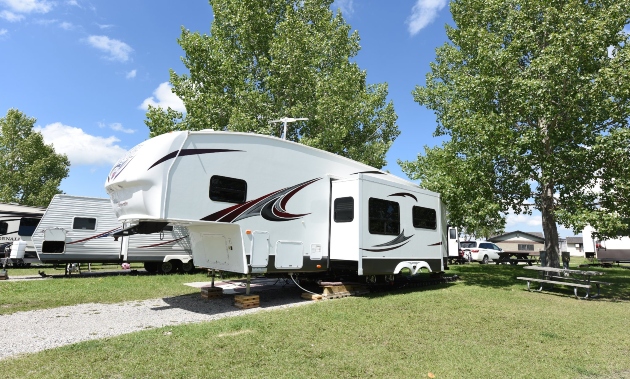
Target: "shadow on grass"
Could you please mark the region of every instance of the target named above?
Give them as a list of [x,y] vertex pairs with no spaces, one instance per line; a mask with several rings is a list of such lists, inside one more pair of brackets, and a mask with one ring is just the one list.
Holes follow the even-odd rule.
[[[526,285],[525,281],[515,279],[520,276],[537,278],[539,274],[536,272],[524,269],[525,265],[498,265],[494,264],[482,265],[474,264],[454,265],[450,266],[449,274],[457,274],[460,278],[459,282],[468,285],[491,288],[502,288],[519,285],[526,291]],[[570,269],[576,269],[601,272],[604,274],[593,279],[611,284],[609,285],[601,285],[601,296],[596,299],[610,301],[630,301],[630,271],[622,267],[602,268],[599,267],[579,268],[575,265]],[[567,288],[558,292],[551,292],[543,290],[543,293],[563,295],[561,296],[573,295],[573,289]],[[598,292],[594,284],[590,292],[594,294]],[[557,291],[561,288],[566,288],[561,286],[552,291]],[[583,296],[585,292],[582,291],[578,293]]]
[[[169,297],[161,299],[169,305],[154,308],[155,311],[165,310],[171,308],[183,309],[187,311],[209,315],[227,314],[228,313],[245,311],[234,306],[234,295],[245,295],[246,291],[243,280],[233,280],[231,281],[226,281],[216,284],[225,286],[224,294],[218,298],[208,299],[201,297],[201,291],[197,294],[192,294]],[[253,280],[250,290],[250,295],[259,295],[260,307],[255,307],[264,309],[282,306],[296,305],[299,303],[307,304],[313,301],[302,299],[301,295],[304,291],[295,285],[273,279],[266,279],[262,280]]]

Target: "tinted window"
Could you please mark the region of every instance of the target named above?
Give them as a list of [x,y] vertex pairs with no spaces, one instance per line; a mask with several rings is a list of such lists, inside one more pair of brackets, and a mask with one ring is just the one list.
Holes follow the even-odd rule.
[[334,222],[352,222],[354,217],[354,201],[352,197],[344,197],[342,198],[338,198],[334,200]]
[[21,218],[20,223],[18,231],[18,235],[23,236],[32,236],[40,220],[39,218]]
[[7,234],[8,228],[8,223],[6,222],[0,222],[0,234],[3,235]]
[[456,229],[450,229],[449,232],[449,238],[452,239],[456,239],[457,237]]
[[216,201],[234,203],[243,203],[246,201],[247,185],[246,181],[239,179],[232,178],[215,175],[211,177],[210,182],[209,196],[211,200]]
[[373,234],[394,235],[398,235],[400,232],[400,217],[399,204],[396,202],[379,199],[371,198],[369,200],[369,233]]
[[413,226],[416,228],[432,229],[435,230],[437,224],[436,215],[436,211],[433,209],[416,206],[413,206],[412,210]]
[[73,221],[73,229],[95,230],[96,228],[96,218],[89,218],[75,217]]
[[460,247],[463,248],[476,248],[477,246],[477,242],[473,241],[468,241],[464,242],[460,242]]
[[479,246],[479,248],[489,249],[493,249],[493,248],[492,244],[486,243],[480,243]]

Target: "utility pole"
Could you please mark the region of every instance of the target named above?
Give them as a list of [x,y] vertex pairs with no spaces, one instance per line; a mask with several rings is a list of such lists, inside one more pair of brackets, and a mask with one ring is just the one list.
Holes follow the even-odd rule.
[[287,130],[287,123],[289,123],[304,120],[308,120],[308,118],[295,118],[283,117],[283,118],[276,120],[269,121],[269,123],[277,123],[282,122],[283,124],[283,134],[282,139],[286,140]]

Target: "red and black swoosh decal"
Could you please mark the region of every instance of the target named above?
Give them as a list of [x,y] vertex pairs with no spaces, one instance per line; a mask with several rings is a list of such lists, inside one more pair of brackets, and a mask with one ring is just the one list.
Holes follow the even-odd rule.
[[203,221],[212,221],[232,223],[249,217],[260,216],[269,221],[288,221],[298,219],[309,214],[294,214],[290,213],[286,210],[286,206],[289,200],[298,192],[309,185],[321,179],[322,178],[316,178],[299,184],[269,193],[258,198],[247,202],[229,207],[202,218]]
[[228,152],[242,152],[242,150],[222,149],[183,149],[172,152],[159,159],[154,163],[146,170],[148,170],[166,161],[174,158],[180,156],[198,155],[205,154],[217,153]]
[[87,241],[93,239],[98,238],[107,237],[114,233],[116,231],[120,229],[122,229],[122,227],[117,227],[117,228],[110,230],[106,232],[89,237],[80,240],[69,242],[68,245]]

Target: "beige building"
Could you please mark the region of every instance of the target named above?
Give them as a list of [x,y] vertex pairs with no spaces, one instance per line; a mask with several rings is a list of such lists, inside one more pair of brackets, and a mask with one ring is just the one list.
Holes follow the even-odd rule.
[[545,240],[543,234],[539,232],[531,232],[514,231],[487,239],[489,241],[494,243],[506,252],[527,252],[533,255],[539,255],[540,250],[544,250],[544,244]]

